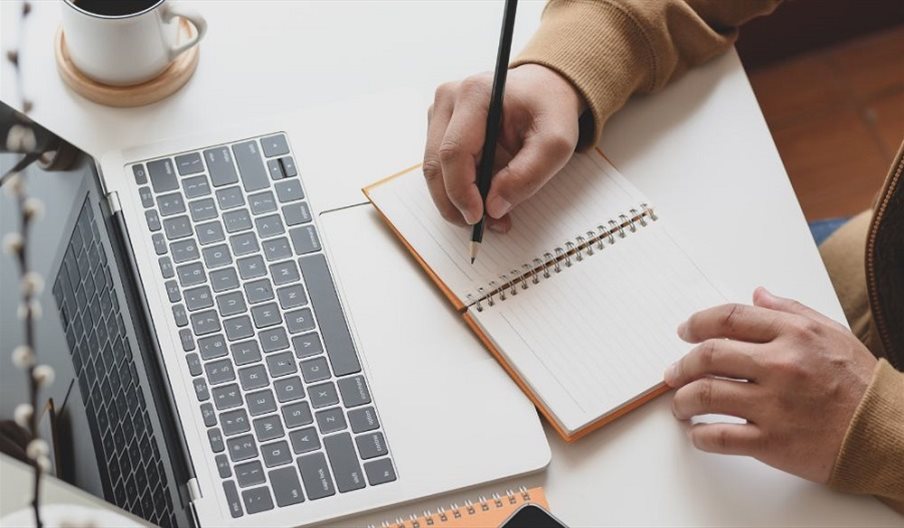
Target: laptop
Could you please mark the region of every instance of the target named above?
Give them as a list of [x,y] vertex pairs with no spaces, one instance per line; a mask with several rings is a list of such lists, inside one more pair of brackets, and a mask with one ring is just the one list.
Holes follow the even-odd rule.
[[[32,265],[46,280],[37,337],[39,360],[54,367],[57,380],[42,395],[53,400],[55,471],[63,479],[159,526],[297,526],[327,521],[541,469],[549,463],[549,447],[533,406],[461,325],[359,195],[334,192],[341,181],[367,168],[367,157],[343,156],[335,138],[316,129],[328,119],[350,123],[389,103],[372,100],[279,120],[106,154],[101,162],[37,124],[39,143],[57,151],[50,166],[35,163],[25,171],[28,193],[45,204],[44,217],[33,225],[29,247]],[[22,339],[14,295],[0,299],[0,350],[12,350]],[[7,417],[26,394],[22,371],[4,366],[0,386],[0,411]],[[15,204],[6,194],[0,200],[0,226],[4,233],[17,229]],[[5,255],[0,262],[0,279],[5,286],[17,283],[15,263]],[[0,131],[19,118],[13,109],[0,102]],[[20,155],[1,153],[0,166],[5,172]]]

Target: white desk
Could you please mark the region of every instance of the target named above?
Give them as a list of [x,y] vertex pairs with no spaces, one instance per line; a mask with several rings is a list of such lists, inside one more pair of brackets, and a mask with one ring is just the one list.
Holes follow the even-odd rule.
[[[187,87],[167,101],[144,108],[121,110],[97,106],[69,92],[55,74],[51,41],[59,20],[58,5],[38,1],[28,27],[23,62],[26,89],[36,104],[34,117],[94,154],[193,132],[223,122],[234,122],[404,86],[424,97],[398,110],[398,118],[378,126],[381,133],[360,138],[355,126],[336,141],[381,141],[399,169],[420,159],[426,106],[437,83],[492,68],[502,7],[497,2],[196,2],[211,24],[197,74]],[[769,286],[778,293],[796,297],[841,320],[842,314],[737,56],[733,52],[696,71],[657,97],[635,101],[607,126],[602,145],[615,164],[649,196],[685,240],[686,246],[732,297],[745,301],[757,284]],[[544,485],[554,512],[572,526],[627,525],[812,526],[870,525],[901,526],[903,520],[872,498],[844,496],[784,474],[749,459],[713,456],[694,451],[669,411],[669,397],[665,397],[575,444],[566,445],[549,429],[553,460],[547,472],[462,492],[345,522],[363,524],[509,487]],[[538,23],[542,2],[521,2],[514,47],[521,48]],[[0,7],[0,27],[5,51],[16,36],[17,3],[4,1]],[[351,192],[386,173],[383,164],[338,185]],[[0,90],[4,100],[16,100],[10,69],[4,60]]]

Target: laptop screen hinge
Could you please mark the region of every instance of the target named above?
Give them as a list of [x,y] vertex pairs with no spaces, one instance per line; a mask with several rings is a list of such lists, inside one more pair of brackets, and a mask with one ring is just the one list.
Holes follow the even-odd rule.
[[196,501],[202,498],[203,496],[197,480],[197,478],[192,478],[187,481],[186,487],[187,486],[190,502]]
[[111,214],[119,212],[122,210],[121,203],[117,193],[118,192],[114,191],[106,194],[106,200]]

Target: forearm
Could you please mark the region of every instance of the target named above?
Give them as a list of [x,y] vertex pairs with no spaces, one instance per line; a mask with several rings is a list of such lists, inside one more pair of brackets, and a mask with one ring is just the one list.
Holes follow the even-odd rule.
[[896,371],[886,360],[881,360],[874,373],[872,381],[851,422],[834,467],[829,483],[831,487],[845,492],[875,495],[904,515],[904,373]]
[[587,102],[589,111],[582,121],[581,146],[596,144],[605,121],[635,93],[656,91],[688,69],[728,49],[735,42],[739,26],[756,16],[770,13],[781,0],[551,0],[545,9],[541,26],[528,45],[513,64],[536,63],[553,69],[571,81]]

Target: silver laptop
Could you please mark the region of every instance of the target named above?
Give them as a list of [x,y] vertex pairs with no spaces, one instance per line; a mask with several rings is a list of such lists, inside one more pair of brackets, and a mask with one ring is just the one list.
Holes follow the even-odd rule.
[[[540,469],[549,462],[549,448],[533,407],[465,329],[360,197],[338,203],[328,189],[367,160],[335,159],[337,138],[318,136],[316,118],[300,118],[106,154],[101,163],[70,145],[75,162],[63,171],[45,171],[35,166],[26,171],[29,193],[46,202],[47,215],[34,227],[34,263],[47,282],[39,339],[39,356],[57,369],[57,380],[49,392],[62,418],[55,425],[58,475],[149,521],[164,526],[293,526],[321,522]],[[2,350],[10,350],[20,339],[13,298],[2,300]],[[18,399],[15,369],[3,369],[3,413]],[[2,231],[15,227],[13,203],[2,198]],[[1,277],[5,285],[16,281],[12,260],[3,260]],[[333,118],[350,122],[363,111],[349,106]],[[17,118],[13,110],[2,104],[5,124]],[[4,170],[17,158],[7,152],[1,157]],[[41,129],[50,146],[63,140]]]

